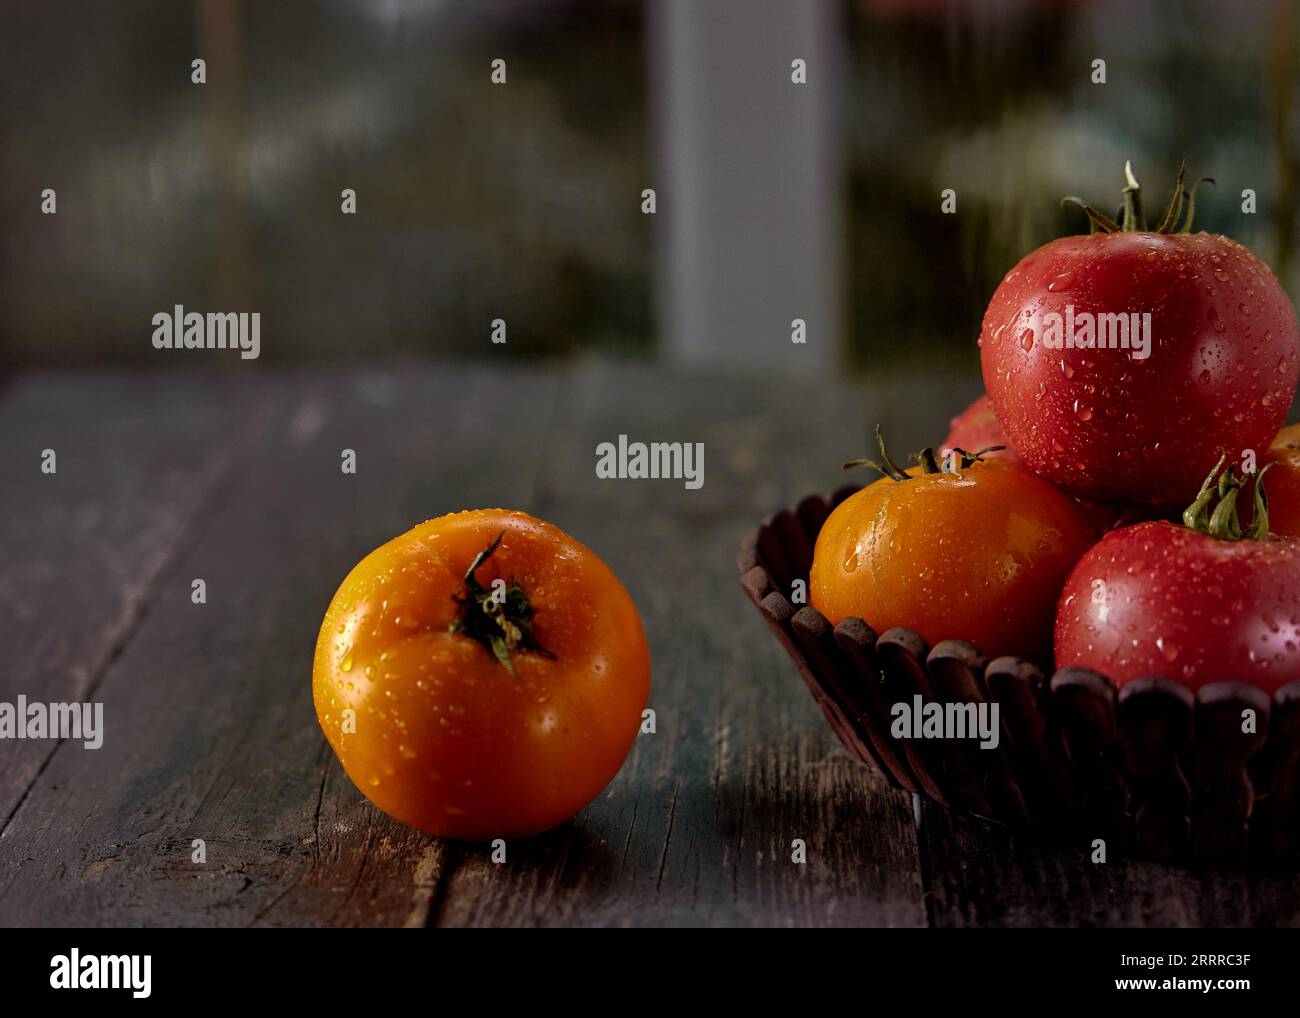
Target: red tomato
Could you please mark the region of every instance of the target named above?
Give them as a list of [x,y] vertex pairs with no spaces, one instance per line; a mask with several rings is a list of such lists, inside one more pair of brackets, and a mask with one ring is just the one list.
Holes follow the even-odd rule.
[[[1233,680],[1251,682],[1270,692],[1300,677],[1300,541],[1274,537],[1228,540],[1181,525],[1157,520],[1110,532],[1081,558],[1064,587],[1055,620],[1056,667],[1080,666],[1098,671],[1120,685],[1140,677],[1162,677],[1179,681],[1194,690],[1210,682]],[[1201,523],[1209,518],[1213,501],[1202,508]]]
[[[1265,449],[1288,415],[1300,369],[1300,336],[1293,307],[1268,267],[1238,243],[1219,235],[1120,230],[1058,239],[1032,252],[1010,271],[995,292],[984,317],[980,340],[983,377],[993,408],[1010,442],[1027,466],[1079,497],[1095,501],[1165,506],[1187,502],[1223,448],[1234,456],[1245,448]],[[1089,321],[1094,344],[1103,321],[1112,337],[1120,325],[1116,315],[1132,316],[1150,314],[1147,356],[1129,339],[1129,348],[1071,348],[1067,336],[1070,321],[1084,343]],[[1053,336],[1053,316],[1059,316],[1060,330]]]
[[[1260,467],[1273,464],[1267,476],[1268,514],[1270,532],[1275,535],[1300,538],[1300,424],[1292,424],[1282,429],[1266,453],[1260,457]],[[1249,514],[1243,513],[1243,519]]]
[[985,394],[981,394],[961,414],[951,419],[949,432],[941,447],[941,458],[946,458],[952,449],[957,448],[973,453],[999,446],[1004,448],[985,454],[984,459],[1002,459],[1019,463],[1020,457],[1010,445]]
[[[969,453],[1000,446],[1004,448],[984,454],[984,459],[1002,459],[1012,462],[1021,462],[1020,457],[1010,445],[1003,432],[986,394],[982,394],[960,414],[951,420],[949,433],[942,446],[941,457],[946,459],[954,449],[961,448]],[[1103,533],[1125,518],[1109,506],[1075,499],[1097,534]]]

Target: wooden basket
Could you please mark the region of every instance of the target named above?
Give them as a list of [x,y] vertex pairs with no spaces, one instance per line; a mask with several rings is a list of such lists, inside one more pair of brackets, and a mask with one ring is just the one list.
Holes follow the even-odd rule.
[[[1141,679],[1117,688],[1106,676],[1079,668],[1060,669],[1048,680],[1034,664],[1011,656],[988,661],[969,643],[947,639],[931,649],[915,631],[897,627],[878,635],[860,619],[849,618],[834,627],[812,606],[794,607],[789,598],[795,580],[808,578],[816,536],[832,509],[857,489],[848,486],[827,497],[813,496],[764,520],[743,542],[738,560],[742,586],[787,651],[836,734],[852,755],[881,772],[892,784],[946,805],[1085,846],[1103,838],[1109,851],[1171,861],[1230,866],[1300,864],[1300,681],[1285,686],[1272,697],[1250,683],[1219,682],[1195,692],[1164,678]],[[892,704],[909,701],[919,691],[926,701],[999,703],[1001,731],[998,748],[982,750],[974,740],[895,739],[890,733]],[[1256,733],[1243,734],[1243,710],[1255,711]]]

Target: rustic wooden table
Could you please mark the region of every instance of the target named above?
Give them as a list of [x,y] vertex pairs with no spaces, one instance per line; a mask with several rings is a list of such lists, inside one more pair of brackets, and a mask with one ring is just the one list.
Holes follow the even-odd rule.
[[[893,381],[849,389],[675,373],[644,365],[593,363],[543,370],[401,364],[370,372],[52,375],[17,378],[0,395],[0,639],[4,646],[0,701],[102,701],[107,731],[102,749],[38,739],[0,742],[0,922],[11,925],[1288,925],[1300,923],[1300,876],[1201,872],[1146,863],[1090,864],[1084,848],[1052,848],[887,788],[841,750],[786,658],[738,587],[734,556],[741,535],[763,514],[839,482],[837,464],[862,452],[869,422],[882,421],[902,448],[940,439],[948,415],[973,395],[976,380]],[[376,545],[423,519],[462,507],[521,507],[550,519],[598,551],[620,575],[640,609],[652,647],[657,734],[641,736],[618,778],[579,818],[546,835],[510,846],[507,864],[493,865],[485,846],[444,843],[403,827],[371,807],[340,771],[313,718],[309,677],[312,647],[323,610],[347,568]],[[595,445],[624,433],[637,440],[705,442],[705,486],[695,492],[674,481],[600,481],[594,475]],[[357,450],[358,474],[340,473],[342,449]],[[207,604],[191,603],[192,579],[206,580]],[[40,472],[43,449],[56,450],[57,474]],[[792,840],[807,842],[807,864],[791,863]],[[192,862],[194,838],[207,843],[207,863]]]

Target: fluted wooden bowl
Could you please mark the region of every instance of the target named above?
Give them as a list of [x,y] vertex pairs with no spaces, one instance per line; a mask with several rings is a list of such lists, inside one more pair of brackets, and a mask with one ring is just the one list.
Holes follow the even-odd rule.
[[[1031,662],[1006,656],[989,661],[972,644],[948,639],[931,648],[915,631],[897,627],[878,635],[860,619],[850,618],[833,627],[815,608],[790,603],[795,580],[807,581],[817,534],[833,508],[857,489],[848,486],[829,496],[814,495],[769,517],[745,537],[738,559],[742,586],[788,654],[840,740],[855,758],[881,772],[892,784],[945,805],[1086,846],[1096,837],[1120,852],[1172,862],[1300,867],[1300,681],[1284,686],[1272,697],[1249,683],[1219,681],[1193,693],[1180,683],[1157,677],[1130,682],[1118,689],[1105,675],[1068,667],[1048,677]],[[981,749],[977,741],[893,738],[891,705],[911,701],[917,692],[927,701],[998,702],[1001,731],[996,749]],[[1255,711],[1256,732],[1243,734],[1243,710]]]

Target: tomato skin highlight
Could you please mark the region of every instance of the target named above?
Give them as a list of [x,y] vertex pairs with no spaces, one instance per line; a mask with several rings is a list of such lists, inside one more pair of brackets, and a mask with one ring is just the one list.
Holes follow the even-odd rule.
[[1019,465],[990,459],[953,473],[926,474],[913,467],[906,482],[882,478],[846,499],[830,515],[817,538],[810,578],[810,602],[833,624],[858,616],[879,633],[896,626],[912,628],[931,644],[947,639],[965,639],[990,657],[1011,654],[1042,662],[1049,660],[1056,599],[1073,565],[1092,542],[1092,530],[1076,503]]
[[[994,293],[983,320],[980,341],[983,379],[998,420],[1025,465],[1074,495],[1091,501],[1159,506],[1186,504],[1224,447],[1233,458],[1244,449],[1265,450],[1287,416],[1300,374],[1300,337],[1294,309],[1269,268],[1240,244],[1219,235],[1130,232],[1059,238],[1030,253],[1010,271]],[[1034,315],[1065,314],[1067,305],[1093,315],[1151,312],[1151,349],[1147,359],[1135,359],[1124,349],[1053,349],[1025,334]]]
[[[402,822],[435,835],[471,840],[526,837],[571,818],[599,794],[621,767],[637,734],[650,689],[650,657],[635,606],[615,576],[594,553],[550,524],[517,511],[474,510],[429,520],[373,551],[347,575],[327,610],[315,651],[312,694],[322,730],[350,778],[376,806]],[[474,558],[504,532],[499,548],[475,573],[484,587],[513,576],[530,596],[536,640],[554,659],[520,649],[512,653],[513,677],[481,642],[448,631],[461,609],[453,597],[465,590],[464,576]],[[344,709],[355,711],[355,732],[344,732]]]
[[1254,683],[1270,693],[1300,676],[1300,542],[1288,539],[1226,541],[1164,521],[1142,523],[1109,533],[1079,561],[1062,591],[1055,628],[1056,667],[1082,667],[1096,670],[1121,686],[1137,678],[1162,677],[1180,682],[1194,691],[1208,683],[1234,680]]

